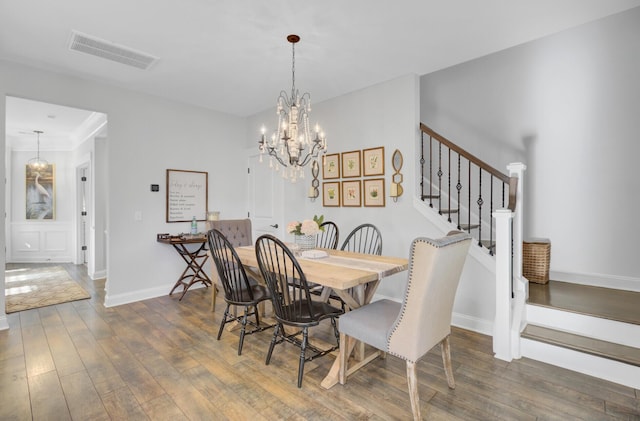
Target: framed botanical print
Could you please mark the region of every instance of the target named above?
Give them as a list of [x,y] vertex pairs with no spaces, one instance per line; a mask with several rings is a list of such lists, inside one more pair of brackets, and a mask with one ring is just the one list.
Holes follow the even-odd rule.
[[25,172],[26,188],[26,213],[25,218],[28,220],[55,220],[55,168],[54,164],[48,164],[41,168],[35,169],[26,164],[26,174]]
[[384,175],[384,147],[376,147],[378,148],[364,149],[363,152],[363,172],[364,176]]
[[346,152],[342,153],[342,177],[347,178],[360,177],[361,173],[360,155],[360,151],[358,150],[356,151]]
[[361,207],[361,184],[360,180],[354,180],[352,181],[342,181],[342,206],[347,207]]
[[336,153],[337,154],[323,155],[323,179],[336,179],[340,178],[340,154]]
[[364,206],[371,207],[385,207],[385,182],[384,178],[378,178],[376,179],[368,179],[364,180],[363,192],[364,198]]
[[323,182],[323,206],[328,207],[340,207],[340,182]]

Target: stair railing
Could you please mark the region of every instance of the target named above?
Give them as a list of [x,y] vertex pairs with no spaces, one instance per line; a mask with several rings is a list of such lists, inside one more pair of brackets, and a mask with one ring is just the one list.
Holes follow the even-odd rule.
[[[439,214],[446,216],[448,221],[456,224],[458,230],[467,231],[478,239],[478,246],[485,246],[493,256],[495,251],[495,228],[492,213],[499,208],[515,211],[516,203],[517,177],[510,177],[494,168],[423,124],[421,122],[420,127],[422,134],[421,157],[421,200],[427,202],[431,208],[436,207]],[[488,232],[487,239],[483,239],[483,229]],[[457,216],[454,221],[452,214]]]

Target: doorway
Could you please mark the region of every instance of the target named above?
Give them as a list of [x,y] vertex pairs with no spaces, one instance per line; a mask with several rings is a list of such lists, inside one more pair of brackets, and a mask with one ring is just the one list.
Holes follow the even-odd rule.
[[[104,236],[97,243],[92,232],[97,220],[102,227],[106,225],[102,220],[106,219],[106,209],[94,207],[96,196],[94,192],[95,178],[92,174],[95,170],[94,161],[105,162],[104,147],[96,147],[96,143],[104,143],[107,135],[107,116],[102,113],[32,100],[6,96],[6,137],[7,156],[6,160],[5,219],[5,259],[7,263],[62,263],[87,264],[88,273],[91,280],[106,276],[106,261],[96,264],[94,255],[104,255],[106,247]],[[53,165],[53,181],[56,199],[54,203],[55,217],[47,222],[25,216],[25,163],[36,153]],[[40,133],[38,151],[34,134],[37,129]],[[86,182],[79,181],[78,175],[85,178]],[[107,195],[105,190],[99,190],[99,194]],[[107,200],[100,198],[98,202],[104,204]]]

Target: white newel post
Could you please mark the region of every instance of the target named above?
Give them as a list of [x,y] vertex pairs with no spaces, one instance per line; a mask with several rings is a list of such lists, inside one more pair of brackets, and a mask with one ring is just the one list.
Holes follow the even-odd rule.
[[514,214],[509,209],[500,209],[493,212],[493,216],[496,221],[496,268],[495,317],[493,329],[493,351],[496,358],[507,361],[511,361],[513,357],[511,343],[512,339],[511,335],[512,317],[512,265],[511,254],[512,220]]
[[522,248],[524,236],[523,232],[524,210],[524,198],[525,186],[524,173],[526,169],[526,165],[522,163],[512,163],[507,166],[510,177],[514,177],[518,178],[518,185],[516,195],[516,206],[512,224],[513,250],[512,282],[514,294],[511,333],[511,358],[521,358],[520,339],[520,330],[526,320],[526,301],[528,297],[528,282],[523,278],[522,271]]

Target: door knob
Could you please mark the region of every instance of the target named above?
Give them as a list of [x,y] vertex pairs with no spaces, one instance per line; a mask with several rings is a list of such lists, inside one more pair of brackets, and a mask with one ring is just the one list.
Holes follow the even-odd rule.
[[276,229],[278,228],[278,224],[277,223],[273,225],[269,225],[272,227]]

